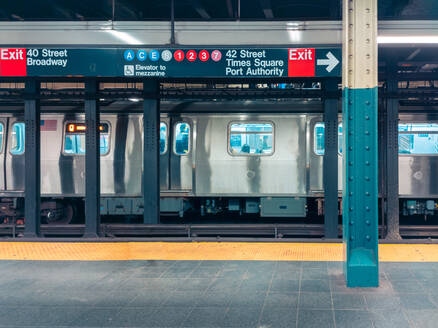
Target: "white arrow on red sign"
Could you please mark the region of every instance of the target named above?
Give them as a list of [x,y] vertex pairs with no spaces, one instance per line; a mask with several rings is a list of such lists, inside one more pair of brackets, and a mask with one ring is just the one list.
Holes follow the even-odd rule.
[[326,55],[327,59],[317,59],[317,65],[324,65],[328,66],[326,68],[327,72],[331,72],[339,63],[339,60],[329,51]]

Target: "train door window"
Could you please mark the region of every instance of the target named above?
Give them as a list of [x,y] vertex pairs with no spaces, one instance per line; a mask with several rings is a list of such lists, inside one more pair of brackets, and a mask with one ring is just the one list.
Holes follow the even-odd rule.
[[[314,146],[313,148],[316,155],[320,156],[324,155],[325,151],[325,123],[321,122],[319,122],[315,124],[314,129]],[[342,154],[343,137],[342,128],[342,123],[338,123],[338,150],[339,154]]]
[[2,152],[3,144],[3,132],[4,128],[3,123],[0,122],[0,153]]
[[324,155],[325,149],[325,136],[324,138],[325,131],[325,127],[324,123],[316,123],[314,129],[314,151],[316,155]]
[[438,123],[400,123],[398,127],[399,134],[398,138],[399,148],[399,154],[424,155],[433,155],[438,154]]
[[[64,153],[72,155],[81,155],[85,154],[86,148],[86,141],[85,137],[86,125],[83,123],[69,123],[66,125],[66,129],[64,141]],[[101,123],[99,127],[100,131],[100,154],[104,155],[108,154],[109,150],[109,144],[110,140],[109,135],[109,124],[105,123]]]
[[263,122],[242,123],[232,122],[229,126],[229,154],[237,156],[246,156],[251,155],[256,156],[273,154],[274,148],[273,140],[274,132],[273,123]]
[[160,154],[165,154],[167,150],[167,127],[166,123],[162,122],[160,122]]
[[189,153],[190,149],[190,125],[184,122],[180,122],[175,125],[174,151],[176,155],[186,155]]
[[23,123],[14,123],[12,126],[11,146],[11,150],[10,151],[12,155],[19,155],[24,153],[25,147],[25,124]]

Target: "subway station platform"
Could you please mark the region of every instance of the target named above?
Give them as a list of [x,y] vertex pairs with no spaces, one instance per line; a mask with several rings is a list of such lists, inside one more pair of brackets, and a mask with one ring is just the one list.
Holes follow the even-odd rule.
[[380,245],[380,288],[346,288],[342,271],[342,244],[253,243],[9,243],[0,243],[0,326],[15,327],[267,327],[352,327],[356,328],[365,327],[413,327],[418,328],[435,327],[438,320],[438,245]]

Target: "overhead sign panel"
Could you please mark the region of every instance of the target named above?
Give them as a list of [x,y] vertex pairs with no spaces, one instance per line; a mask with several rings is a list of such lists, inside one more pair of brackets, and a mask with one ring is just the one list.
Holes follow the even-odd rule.
[[267,49],[251,48],[213,48],[147,49],[139,48],[123,49],[107,48],[101,49],[5,48],[0,48],[0,77],[11,76],[30,76],[53,77],[65,76],[108,77],[157,77],[188,78],[192,77],[219,78],[264,78],[287,77],[336,77],[341,76],[341,48],[271,48]]

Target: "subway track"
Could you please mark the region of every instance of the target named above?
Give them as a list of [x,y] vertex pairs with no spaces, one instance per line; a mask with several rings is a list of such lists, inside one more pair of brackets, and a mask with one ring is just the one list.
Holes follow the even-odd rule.
[[[323,238],[324,234],[324,224],[158,224],[154,225],[136,224],[101,224],[101,237],[98,239],[110,239],[143,238],[165,240],[196,240],[205,238],[218,240],[231,238],[236,239],[254,238],[269,240],[281,240],[295,238],[301,238],[317,240]],[[42,237],[49,238],[74,238],[79,241],[85,230],[85,225],[81,224],[59,225],[52,225],[42,224],[40,229]],[[408,239],[419,238],[438,238],[438,225],[404,225],[400,226],[400,236]],[[24,232],[24,225],[2,224],[0,227],[0,237],[7,238],[14,238],[22,240]],[[380,225],[379,230],[380,237],[383,234],[384,228]],[[339,238],[342,238],[342,226],[339,226]]]

